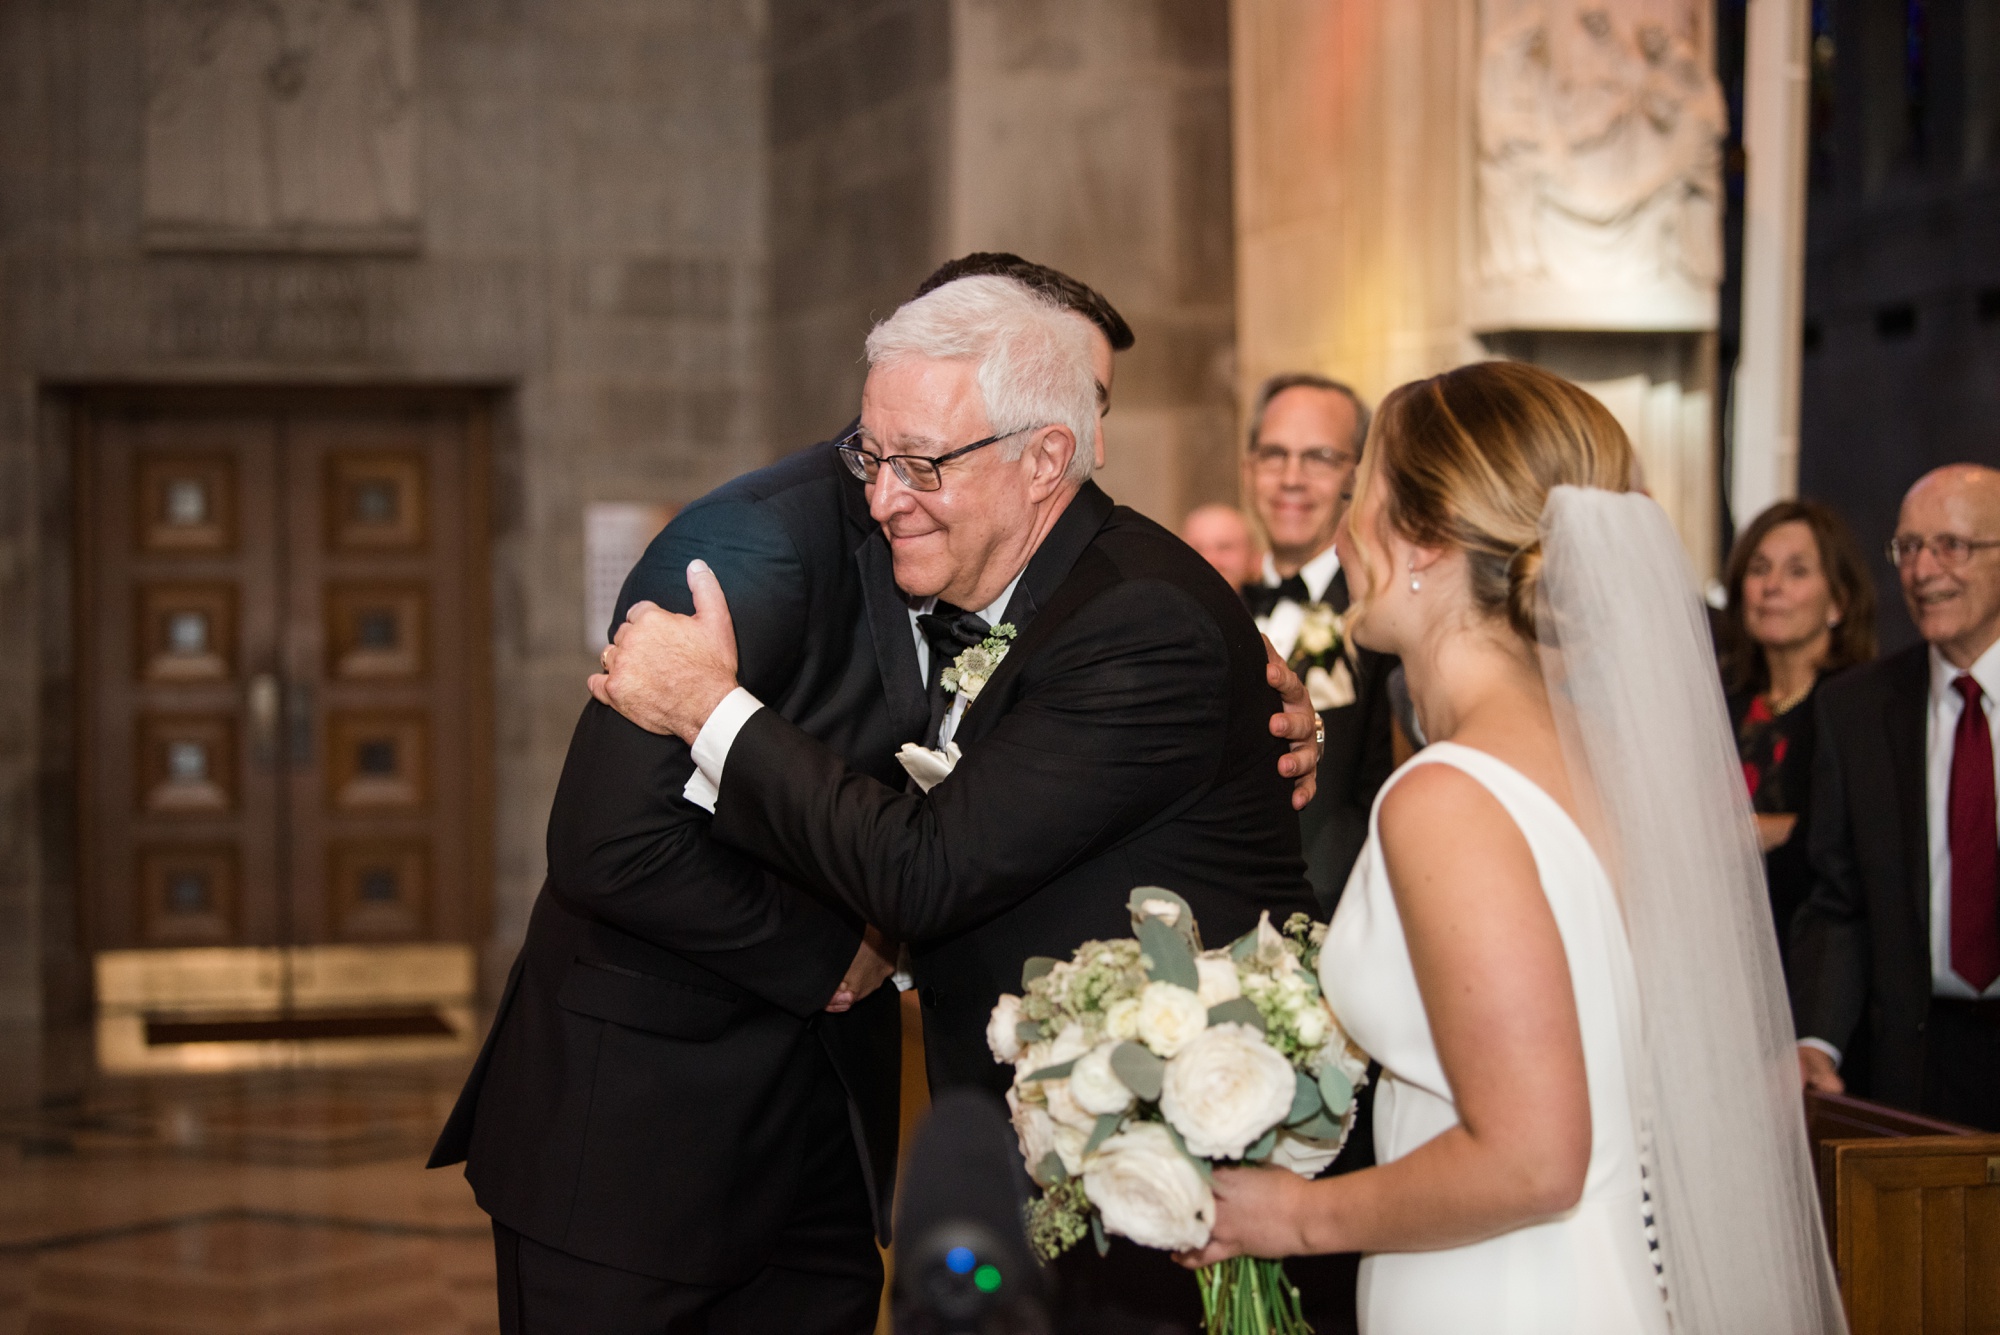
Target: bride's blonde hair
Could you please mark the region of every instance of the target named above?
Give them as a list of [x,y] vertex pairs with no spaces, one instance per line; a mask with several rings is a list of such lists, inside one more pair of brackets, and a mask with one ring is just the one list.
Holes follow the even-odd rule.
[[[1624,429],[1599,401],[1575,385],[1537,366],[1515,362],[1474,363],[1391,391],[1375,416],[1357,476],[1350,522],[1365,491],[1383,488],[1383,521],[1398,534],[1419,545],[1460,548],[1467,554],[1472,602],[1486,616],[1503,617],[1514,631],[1532,642],[1542,555],[1538,526],[1550,489],[1566,484],[1623,492],[1634,488],[1636,461]],[[1356,544],[1370,592],[1379,585],[1368,551]]]

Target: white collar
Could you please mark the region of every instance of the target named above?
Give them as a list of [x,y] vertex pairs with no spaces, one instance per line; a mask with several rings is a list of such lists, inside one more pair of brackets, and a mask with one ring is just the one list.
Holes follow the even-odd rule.
[[[1025,566],[1002,591],[994,601],[979,611],[978,615],[991,627],[999,624],[1025,571]],[[926,598],[907,600],[912,617],[933,612],[938,602],[938,598],[934,595]]]
[[[1312,601],[1324,601],[1326,591],[1340,569],[1337,547],[1330,543],[1325,549],[1305,563],[1298,572]],[[1268,587],[1276,587],[1281,581],[1273,557],[1267,552],[1263,560],[1263,582]]]
[[1955,693],[1951,683],[1965,670],[1979,683],[1991,709],[1993,702],[2000,701],[2000,642],[1996,642],[1985,651],[1970,668],[1962,670],[1948,662],[1933,644],[1929,650],[1931,692],[1933,700],[1942,700]]

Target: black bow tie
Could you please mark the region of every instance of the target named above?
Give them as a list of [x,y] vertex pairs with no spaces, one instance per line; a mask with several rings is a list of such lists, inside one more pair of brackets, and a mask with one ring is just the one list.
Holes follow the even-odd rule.
[[1301,575],[1295,573],[1273,586],[1259,584],[1247,586],[1243,591],[1243,596],[1253,615],[1259,617],[1268,616],[1280,601],[1288,599],[1302,605],[1313,601]]
[[918,615],[917,622],[934,652],[947,659],[956,657],[959,652],[982,643],[992,631],[990,625],[979,615],[940,601],[934,612]]

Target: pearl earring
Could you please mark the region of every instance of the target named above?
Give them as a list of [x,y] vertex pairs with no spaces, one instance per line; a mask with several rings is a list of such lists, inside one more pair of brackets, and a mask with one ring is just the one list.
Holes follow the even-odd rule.
[[1416,593],[1420,591],[1421,586],[1420,579],[1415,571],[1413,561],[1410,568],[1410,588],[1412,593]]

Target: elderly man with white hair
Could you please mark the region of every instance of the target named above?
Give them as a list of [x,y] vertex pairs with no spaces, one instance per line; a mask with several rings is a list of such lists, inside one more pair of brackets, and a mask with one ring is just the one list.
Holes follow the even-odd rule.
[[842,447],[891,550],[894,578],[922,629],[932,709],[917,780],[903,788],[865,776],[737,683],[733,624],[720,588],[701,567],[690,568],[694,617],[635,606],[592,692],[643,728],[682,737],[715,792],[712,833],[908,942],[925,1012],[925,1049],[933,1088],[970,1084],[1004,1092],[1012,1074],[987,1051],[986,1020],[1000,994],[1018,990],[1023,962],[1034,956],[1065,957],[1084,940],[1128,934],[1127,898],[1135,885],[1163,885],[1186,898],[1210,940],[1232,940],[1268,911],[1275,922],[1315,908],[1300,856],[1298,827],[1263,641],[1234,591],[1168,530],[1115,503],[1090,480],[1097,400],[1086,334],[1078,321],[1004,280],[960,280],[906,305],[872,331],[859,427]]

